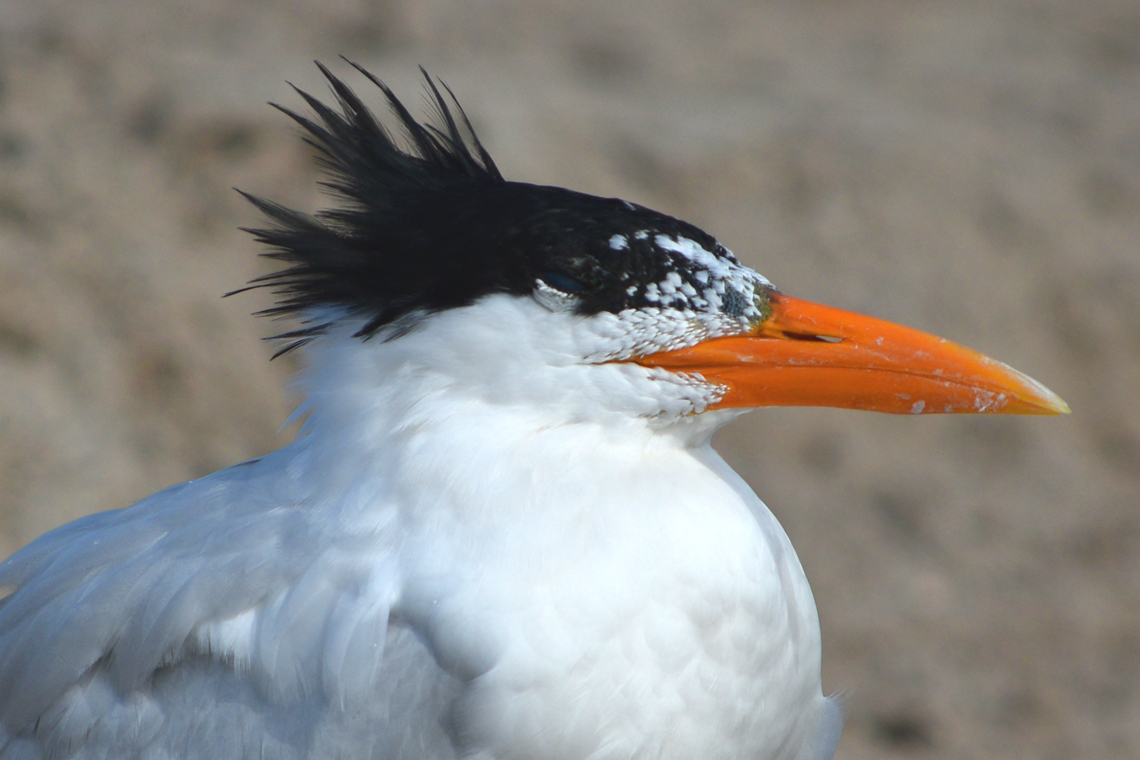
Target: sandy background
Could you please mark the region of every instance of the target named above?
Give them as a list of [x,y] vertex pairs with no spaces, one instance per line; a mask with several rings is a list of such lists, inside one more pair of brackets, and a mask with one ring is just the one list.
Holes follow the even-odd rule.
[[295,402],[282,388],[293,367],[258,339],[275,328],[250,316],[264,296],[218,297],[263,270],[253,243],[235,227],[259,221],[232,185],[311,210],[319,203],[308,153],[267,99],[298,106],[284,79],[324,94],[311,59],[356,58],[418,103],[417,63],[451,83],[507,176],[637,200],[703,225],[787,292],[921,327],[987,352],[1044,381],[1072,404],[1071,418],[899,418],[826,410],[764,410],[720,434],[720,447],[784,521],[814,585],[824,628],[825,689],[848,691],[850,713],[840,758],[1140,758],[1140,4],[1105,0],[913,2],[471,2],[4,0],[0,4],[0,557],[63,521],[115,506],[285,443],[277,429]]

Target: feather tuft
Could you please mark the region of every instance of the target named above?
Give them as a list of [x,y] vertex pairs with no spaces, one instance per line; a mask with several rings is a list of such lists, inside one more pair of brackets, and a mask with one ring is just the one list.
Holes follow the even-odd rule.
[[432,232],[448,229],[462,213],[460,206],[488,191],[488,187],[506,183],[452,91],[421,68],[439,126],[418,122],[388,86],[358,64],[348,63],[381,90],[408,143],[404,149],[354,91],[321,63],[316,64],[328,81],[337,107],[331,107],[303,90],[293,87],[312,111],[312,118],[273,104],[301,127],[328,177],[322,184],[343,202],[339,207],[309,215],[239,190],[270,222],[270,226],[244,229],[270,249],[261,255],[286,264],[285,268],[256,278],[227,296],[258,288],[269,288],[277,298],[275,305],[257,314],[277,318],[300,317],[305,326],[273,336],[287,342],[275,357],[301,346],[327,330],[330,321],[309,322],[307,316],[314,310],[332,308],[366,318],[360,336],[365,338],[409,311],[433,311],[467,302],[465,288],[441,287],[440,274],[454,271],[455,267],[438,267],[438,256],[449,254],[447,235]]

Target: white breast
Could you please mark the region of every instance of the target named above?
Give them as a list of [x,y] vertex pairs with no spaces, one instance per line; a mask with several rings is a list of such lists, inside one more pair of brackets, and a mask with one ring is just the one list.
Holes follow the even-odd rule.
[[[461,431],[438,426],[409,436],[405,450],[432,446],[431,472],[420,471],[405,493],[418,495],[404,568],[404,593],[395,614],[423,635],[441,665],[467,684],[449,719],[460,749],[479,757],[563,760],[567,758],[829,758],[839,731],[836,707],[821,696],[819,627],[810,589],[786,536],[768,510],[708,447],[693,449],[674,436],[613,430],[589,424],[562,426],[514,437],[509,416],[499,409],[493,447],[467,448]],[[530,419],[516,429],[535,430]]]

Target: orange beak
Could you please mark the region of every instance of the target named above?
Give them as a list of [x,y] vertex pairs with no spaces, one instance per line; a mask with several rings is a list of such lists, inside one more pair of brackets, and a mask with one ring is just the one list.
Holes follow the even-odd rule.
[[633,360],[640,365],[699,375],[727,389],[722,399],[710,408],[777,406],[824,406],[894,413],[980,413],[1063,414],[1071,411],[1063,400],[1035,380],[987,356],[932,335],[884,321],[771,292],[769,316],[751,334],[711,339],[685,349],[653,354]]

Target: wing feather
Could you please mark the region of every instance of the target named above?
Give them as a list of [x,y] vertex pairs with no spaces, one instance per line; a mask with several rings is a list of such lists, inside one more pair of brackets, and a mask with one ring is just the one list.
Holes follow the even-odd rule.
[[[324,711],[375,702],[353,725],[372,743],[393,707],[374,698],[381,692],[397,703],[406,699],[378,683],[403,666],[387,650],[390,610],[398,594],[398,574],[392,554],[391,520],[379,519],[363,532],[349,533],[318,499],[320,484],[294,474],[298,452],[286,449],[264,459],[165,490],[129,508],[88,517],[48,533],[0,565],[0,584],[16,588],[0,605],[0,758],[118,756],[116,749],[142,757],[212,746],[219,735],[231,734],[223,756],[254,756],[271,746],[284,757],[292,739],[266,734],[297,733],[295,750],[314,741],[320,725],[344,723],[346,716],[317,718]],[[433,663],[422,672],[428,681],[445,677]],[[448,747],[439,725],[426,742]],[[430,693],[432,688],[404,682],[403,692]],[[381,499],[374,483],[362,491],[361,498]],[[188,712],[177,707],[195,694],[199,706]],[[346,734],[337,743],[358,741]]]

